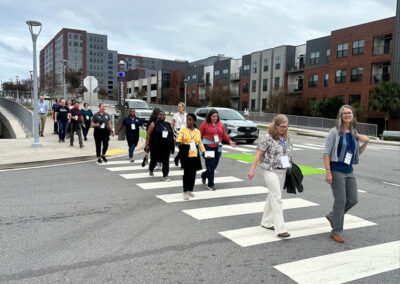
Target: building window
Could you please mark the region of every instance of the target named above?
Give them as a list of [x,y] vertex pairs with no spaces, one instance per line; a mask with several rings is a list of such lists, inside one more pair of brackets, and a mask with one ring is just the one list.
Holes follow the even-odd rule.
[[228,74],[228,69],[223,69],[223,74],[226,75]]
[[193,76],[192,74],[192,79],[195,80],[197,79],[197,75],[195,73]]
[[257,61],[253,61],[253,68],[252,66],[253,70],[253,73],[257,73]]
[[268,58],[265,58],[263,62],[263,70],[264,72],[268,71]]
[[319,51],[315,52],[311,52],[310,59],[310,65],[318,64],[319,63],[320,53]]
[[330,49],[327,49],[326,54],[326,62],[329,63],[330,61]]
[[338,83],[342,83],[346,82],[346,70],[344,69],[342,70],[338,70],[336,71],[336,75],[335,82]]
[[363,68],[361,67],[357,68],[352,68],[351,71],[351,76],[350,81],[353,82],[358,82],[362,81],[362,78]]
[[256,92],[256,80],[252,80],[251,88],[252,90],[250,91],[255,92]]
[[250,65],[244,65],[243,68],[244,71],[250,70]]
[[310,75],[309,78],[308,87],[310,88],[317,87],[318,85],[318,75]]
[[280,84],[280,77],[275,77],[274,82],[274,86],[275,90],[277,88],[279,88]]
[[196,95],[196,91],[194,90],[192,90],[192,97],[193,99]]
[[249,92],[249,84],[248,83],[244,83],[243,86],[243,93],[246,94]]
[[251,101],[251,110],[254,111],[255,111],[255,105],[256,101],[257,100],[253,99]]
[[358,41],[354,41],[352,45],[352,55],[355,55],[364,54],[364,48],[365,42],[364,40],[360,40]]
[[280,56],[276,56],[275,65],[275,69],[278,70],[280,69],[281,59],[281,57]]
[[263,79],[263,91],[267,91],[268,79]]
[[214,72],[214,76],[219,76],[219,70],[217,70]]
[[329,74],[327,73],[326,72],[324,79],[324,86],[327,87],[328,85],[329,78]]
[[360,103],[361,95],[359,94],[352,94],[354,95],[350,95],[349,98],[349,104],[351,105],[355,103]]
[[263,99],[262,100],[262,110],[265,111],[267,107],[267,99],[265,98]]
[[341,43],[343,44],[338,44],[337,47],[337,58],[346,57],[348,54],[348,43]]

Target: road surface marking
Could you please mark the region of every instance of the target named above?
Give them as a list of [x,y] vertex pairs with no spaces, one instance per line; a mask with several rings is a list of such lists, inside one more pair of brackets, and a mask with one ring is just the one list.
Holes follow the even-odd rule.
[[393,186],[400,187],[400,185],[398,184],[386,182],[383,182],[384,184]]
[[[120,174],[120,176],[126,179],[145,178],[159,177],[163,177],[163,173],[160,171],[154,171],[154,176],[150,176],[148,170],[147,172],[139,173],[124,174]],[[183,171],[181,170],[177,170],[179,171],[169,171],[168,177],[175,176],[181,176],[183,175]]]
[[[138,159],[137,159],[132,163],[128,160],[111,161],[108,161],[107,163],[103,163],[99,165],[105,166],[112,165],[116,165],[133,164],[141,164],[143,161],[143,157],[142,157]],[[170,161],[172,161],[175,159],[171,158],[170,157]],[[150,157],[149,160],[150,162]]]
[[[127,171],[144,170],[148,170],[148,167],[143,167],[140,165],[138,166],[129,166],[117,167],[105,168],[108,170],[113,172],[120,171]],[[172,168],[176,168],[179,167],[174,165],[176,164],[170,164],[169,166],[170,170]]]
[[366,191],[364,190],[358,189],[358,192],[362,193],[366,193]]
[[[276,236],[274,231],[266,230],[259,225],[257,226],[244,228],[220,232],[221,235],[231,240],[240,246],[244,247],[283,240]],[[290,238],[295,238],[330,232],[331,228],[325,217],[321,218],[309,219],[284,223],[291,236]],[[345,230],[370,226],[376,225],[376,224],[366,220],[351,215],[345,214],[344,228]]]
[[244,152],[252,152],[253,150],[248,149],[240,147],[233,148],[233,147],[228,145],[224,145],[223,148],[231,150],[239,151]]
[[298,147],[302,148],[316,150],[320,150],[324,148],[319,148],[318,146],[318,148],[313,146],[309,146],[301,144],[294,144],[294,147]]
[[312,283],[319,283],[330,284],[343,283],[390,271],[400,269],[399,261],[400,245],[400,241],[390,242],[361,248],[310,258],[274,266],[274,268],[291,278],[296,282],[301,284]]
[[255,149],[259,146],[255,145],[241,145],[241,147],[247,147]]
[[[154,189],[165,188],[169,188],[179,186],[183,186],[182,181],[183,180],[172,180],[167,183],[163,181],[162,182],[158,182],[140,183],[136,185],[138,186],[145,190]],[[214,179],[214,183],[219,183],[238,182],[243,181],[243,180],[232,176],[228,176],[226,177],[217,177]],[[195,184],[196,185],[202,185],[202,181],[200,177],[199,179],[196,179]]]
[[326,146],[322,145],[314,144],[310,143],[305,143],[305,145],[317,147],[321,149],[322,149]]
[[[255,202],[229,205],[209,207],[200,208],[185,210],[182,211],[189,215],[198,220],[217,218],[232,216],[243,215],[248,214],[259,213],[264,211],[265,201],[260,202]],[[283,209],[290,209],[301,208],[311,206],[318,206],[318,204],[299,198],[293,198],[289,199],[283,199]]]
[[294,147],[293,148],[294,151],[300,151],[305,149]]
[[[228,189],[224,189],[213,191],[208,190],[202,191],[194,191],[195,196],[194,198],[190,198],[189,201],[194,201],[208,199],[220,198],[229,197],[242,196],[258,194],[265,194],[269,191],[266,187],[258,186],[252,187],[244,187]],[[156,197],[166,202],[166,203],[179,202],[185,201],[182,196],[182,193],[176,193],[178,194],[173,194],[157,195]]]

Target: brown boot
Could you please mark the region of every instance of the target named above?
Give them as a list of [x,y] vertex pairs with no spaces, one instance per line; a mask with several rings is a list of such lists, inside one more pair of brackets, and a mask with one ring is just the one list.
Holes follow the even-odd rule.
[[330,218],[328,213],[326,216],[326,218],[329,222],[331,226],[332,230],[334,226],[333,223],[333,222]]
[[342,243],[344,243],[344,241],[343,237],[339,234],[332,234],[330,235],[331,239],[332,239],[337,242]]

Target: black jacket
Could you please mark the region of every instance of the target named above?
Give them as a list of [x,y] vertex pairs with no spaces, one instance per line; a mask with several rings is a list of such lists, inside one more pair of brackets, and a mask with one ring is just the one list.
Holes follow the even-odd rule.
[[285,188],[287,189],[287,193],[291,193],[296,194],[296,188],[298,192],[303,192],[303,184],[302,186],[303,175],[299,167],[293,162],[292,163],[292,167],[288,169],[286,173],[286,177],[284,187]]

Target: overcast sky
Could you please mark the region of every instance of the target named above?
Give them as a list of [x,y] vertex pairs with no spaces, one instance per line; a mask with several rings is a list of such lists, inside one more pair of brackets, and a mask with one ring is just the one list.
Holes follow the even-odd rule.
[[0,81],[15,80],[15,74],[22,78],[28,78],[32,65],[32,42],[26,23],[27,19],[40,20],[44,26],[38,40],[38,52],[62,27],[86,30],[90,32],[108,35],[108,48],[122,53],[170,59],[183,59],[191,61],[217,54],[222,54],[236,58],[251,52],[285,44],[290,45],[300,45],[311,39],[328,35],[333,30],[394,16],[396,7],[396,0],[306,0],[300,1],[278,0],[152,0],[145,1],[129,0],[106,1],[102,0],[45,0],[0,0]]

